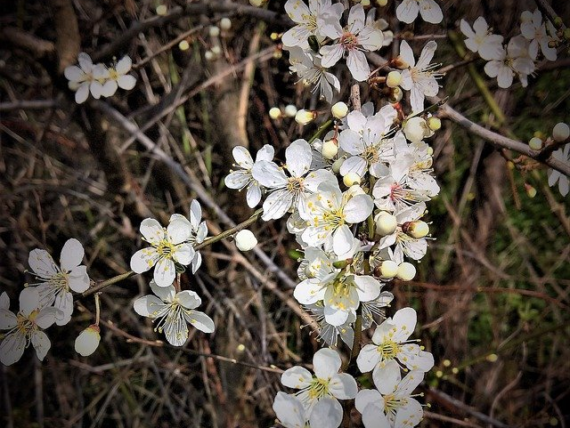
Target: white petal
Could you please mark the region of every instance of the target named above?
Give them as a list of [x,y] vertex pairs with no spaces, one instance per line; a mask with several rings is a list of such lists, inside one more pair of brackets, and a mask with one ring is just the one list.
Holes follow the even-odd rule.
[[254,167],[252,169],[252,175],[261,185],[272,189],[285,187],[288,183],[288,179],[282,169],[273,162],[264,161],[260,161],[255,163]]
[[354,224],[359,223],[365,220],[372,212],[374,205],[372,198],[370,196],[362,194],[363,195],[357,195],[350,199],[344,208],[343,213],[344,213],[346,222]]
[[370,67],[366,58],[364,52],[356,50],[351,50],[348,55],[347,62],[347,66],[351,73],[354,79],[360,82],[367,80],[370,74]]
[[354,378],[350,375],[346,373],[341,373],[333,376],[329,385],[329,390],[331,394],[335,397],[339,399],[354,399],[356,396],[358,391],[358,387],[356,382]]
[[[273,403],[273,409],[280,423],[287,428],[304,428],[305,424],[305,410],[300,400],[296,396],[284,393],[285,392],[278,392]],[[295,0],[288,0],[293,1]]]
[[142,273],[147,271],[151,269],[155,264],[159,258],[159,255],[155,248],[150,247],[137,251],[132,257],[130,261],[130,269],[136,273]]
[[376,388],[384,395],[393,394],[401,380],[400,367],[398,363],[394,360],[390,360],[376,366],[373,371],[372,377]]
[[514,74],[512,70],[508,67],[504,66],[499,69],[499,72],[497,78],[498,83],[499,87],[503,88],[504,89],[508,88],[512,85]]
[[429,64],[433,58],[434,55],[437,48],[437,43],[432,40],[425,45],[421,53],[415,68],[421,69],[425,69]]
[[10,300],[8,295],[6,292],[2,292],[0,295],[0,309],[7,310],[9,309],[10,304]]
[[309,420],[310,426],[312,428],[338,428],[342,421],[343,415],[343,411],[342,407],[338,401],[330,397],[323,397],[316,403],[311,412]]
[[21,290],[19,297],[20,311],[26,316],[30,315],[32,311],[38,309],[40,301],[39,291],[35,288],[28,287]]
[[363,6],[360,4],[356,4],[350,9],[348,19],[348,28],[350,32],[354,34],[358,34],[364,27],[365,23],[365,14]]
[[420,9],[416,0],[405,0],[397,7],[396,12],[397,19],[405,23],[412,23],[416,18]]
[[59,270],[56,265],[51,256],[47,251],[39,249],[34,249],[29,253],[28,262],[29,266],[35,273],[43,278],[48,279],[59,272]]
[[238,170],[230,173],[225,179],[225,184],[228,188],[233,189],[241,189],[245,187],[252,179],[252,177],[249,171],[242,170]]
[[392,425],[380,406],[373,404],[369,404],[362,412],[362,421],[365,428],[392,428]]
[[169,302],[169,303],[173,301],[176,294],[176,292],[173,284],[166,287],[162,287],[158,286],[154,280],[151,280],[149,285],[153,293],[164,302]]
[[13,313],[6,309],[0,308],[0,330],[9,330],[16,326],[18,321],[17,316],[13,314]]
[[303,281],[297,285],[294,291],[294,296],[297,301],[302,304],[312,304],[318,301],[323,299],[325,292],[325,288],[321,284],[319,280],[315,279],[308,279]]
[[83,293],[89,288],[90,284],[90,279],[86,271],[86,266],[81,265],[71,270],[71,271],[68,275],[68,279],[69,287],[74,291],[78,293]]
[[192,235],[192,227],[190,222],[186,218],[183,219],[175,217],[171,218],[169,224],[167,228],[167,235],[169,240],[172,244],[177,245],[189,240]]
[[311,16],[311,12],[307,6],[303,1],[299,0],[288,0],[284,6],[288,16],[296,23],[304,23],[307,19],[307,17]]
[[320,53],[322,56],[321,65],[326,68],[329,68],[335,65],[342,57],[344,53],[344,49],[341,44],[334,44],[329,46],[324,46],[320,49]]
[[[463,19],[461,19],[460,24],[460,29],[463,34],[467,37],[469,38],[473,38],[475,35],[474,31],[473,30],[469,24]],[[476,51],[477,50],[473,51],[476,52]]]
[[[55,318],[56,324],[60,326],[68,324],[71,318],[74,309],[73,300],[73,295],[69,292],[65,291],[58,293],[54,302],[54,307],[59,310]],[[42,328],[48,328],[47,327]]]
[[206,333],[210,333],[214,332],[215,328],[214,322],[209,316],[202,312],[193,310],[188,313],[184,312],[184,316],[187,322],[199,330]]
[[168,342],[174,346],[183,346],[188,338],[188,326],[186,322],[182,319],[182,315],[178,314],[177,319],[170,319],[165,323],[163,331]]
[[88,82],[84,82],[78,87],[76,92],[75,95],[75,99],[76,103],[81,104],[87,100],[89,93],[89,88],[90,84]]
[[368,344],[363,347],[360,352],[357,358],[357,365],[359,369],[362,373],[366,373],[372,371],[376,365],[380,362],[381,358],[376,345]]
[[369,405],[372,404],[376,405],[384,409],[384,402],[383,398],[380,393],[376,390],[372,389],[364,389],[359,391],[355,399],[355,408],[361,413],[363,413],[365,408]]
[[136,313],[142,316],[154,318],[156,313],[162,309],[167,306],[160,299],[155,296],[151,295],[146,295],[139,298],[137,298],[133,304],[133,307]]
[[89,327],[82,331],[75,341],[74,347],[76,352],[85,357],[93,354],[97,348],[100,342],[100,334],[95,328]]
[[272,161],[274,156],[275,149],[271,145],[267,144],[266,144],[257,152],[256,157],[256,162],[263,160],[268,161]]
[[[404,40],[403,40],[400,45],[400,56],[410,67],[414,67],[415,65],[415,60],[413,52],[411,48],[408,43]],[[410,2],[415,4],[415,1]]]
[[86,76],[83,70],[76,66],[69,66],[65,68],[64,72],[64,76],[69,80],[73,82],[80,82],[84,80]]
[[367,302],[375,299],[379,296],[381,287],[380,283],[375,279],[371,276],[354,276],[354,281],[358,287],[357,291],[361,302]]
[[353,242],[354,237],[349,227],[345,224],[337,228],[333,235],[333,249],[336,254],[345,254],[351,249]]
[[202,217],[202,209],[200,204],[197,200],[193,200],[190,205],[190,220],[193,227],[196,228],[198,227],[201,221]]
[[419,5],[420,13],[424,21],[434,24],[437,24],[441,22],[443,18],[443,14],[441,9],[437,3],[433,0],[422,0]]
[[160,242],[164,239],[164,230],[160,223],[156,220],[151,218],[147,218],[141,222],[140,231],[143,236],[147,241],[153,245],[158,246]]
[[422,407],[418,401],[412,398],[407,398],[407,404],[398,410],[396,417],[395,427],[401,428],[407,427],[411,427],[415,426],[419,424],[423,418],[423,411]]
[[92,96],[96,99],[99,99],[102,95],[103,97],[103,85],[98,81],[92,81],[89,86],[90,91]]
[[107,80],[102,86],[101,91],[101,95],[104,97],[110,97],[114,95],[116,93],[118,86],[117,82],[114,80]]
[[302,367],[296,366],[286,370],[282,375],[281,380],[282,384],[290,388],[297,389],[303,389],[309,386],[313,378],[310,372],[306,369]]
[[329,306],[325,306],[324,309],[325,321],[329,324],[336,327],[340,326],[346,323],[348,319],[350,312],[344,309],[340,309],[335,307]]
[[20,360],[21,356],[22,356],[27,343],[24,335],[15,332],[5,337],[0,345],[0,362],[7,366],[11,365]]
[[37,331],[32,334],[31,342],[33,346],[40,361],[44,359],[51,346],[51,343],[48,337],[45,333],[40,331]]
[[400,342],[407,340],[414,331],[416,326],[417,320],[417,314],[415,310],[411,307],[407,307],[401,309],[396,312],[391,322],[396,326],[397,332],[394,336],[393,340]]
[[134,76],[130,75],[123,75],[125,76],[120,76],[117,80],[118,86],[123,89],[126,90],[130,90],[134,88],[136,84],[136,79]]
[[[244,147],[240,146],[236,146],[232,151],[232,154],[238,166],[239,166],[245,169],[251,169],[254,163],[252,158],[248,150]],[[267,161],[271,161],[271,159],[267,159]]]
[[124,56],[117,64],[115,68],[118,74],[124,75],[130,71],[132,66],[132,61],[130,57],[128,56]]
[[312,159],[312,150],[310,145],[304,140],[300,139],[293,142],[286,150],[286,154],[287,168],[293,177],[303,177],[309,170]]
[[[351,128],[352,129],[346,129],[341,132],[338,140],[341,148],[350,154],[355,155],[360,155],[364,151],[365,147],[364,143],[360,134]],[[352,120],[349,120],[349,125],[353,119],[354,120],[358,119],[360,115],[352,116]],[[352,112],[348,115],[351,116]],[[360,128],[357,124],[358,128]]]
[[265,222],[272,219],[278,219],[282,217],[288,211],[291,206],[293,201],[293,197],[291,193],[286,190],[277,190],[268,197],[263,204],[263,208],[264,212],[262,218]]
[[93,63],[89,55],[83,52],[78,54],[78,61],[80,66],[83,71],[87,72],[91,72],[93,68]]
[[260,186],[256,184],[253,184],[248,187],[246,195],[246,199],[247,203],[250,208],[255,208],[253,207],[257,206],[261,199],[262,194]]
[[176,277],[176,271],[174,262],[169,259],[163,258],[158,261],[154,270],[153,277],[156,283],[160,287],[167,287],[173,284]]
[[314,371],[317,377],[321,379],[328,379],[332,377],[337,374],[341,366],[342,362],[339,354],[335,351],[329,348],[323,348],[316,352],[313,357],[313,361]]
[[177,247],[173,254],[173,259],[180,264],[184,266],[188,266],[191,263],[195,256],[195,251],[190,244],[182,244]]
[[176,294],[176,298],[183,307],[187,309],[194,309],[200,306],[202,302],[201,298],[194,292],[189,290],[185,290]]

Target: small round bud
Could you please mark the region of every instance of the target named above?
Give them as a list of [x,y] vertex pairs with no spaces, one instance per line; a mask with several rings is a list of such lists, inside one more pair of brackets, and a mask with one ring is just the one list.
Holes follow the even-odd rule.
[[388,260],[383,262],[380,268],[381,274],[382,277],[387,278],[393,278],[397,275],[399,267],[397,263],[391,260]]
[[570,136],[570,127],[565,123],[559,122],[561,123],[556,124],[553,129],[552,134],[553,139],[557,142],[561,142],[567,140]]
[[207,61],[212,61],[215,57],[214,53],[211,51],[209,50],[205,52],[204,56]]
[[366,194],[366,193],[359,184],[355,184],[351,186],[350,186],[346,193],[349,197],[353,197],[359,195]]
[[322,154],[325,159],[331,160],[337,155],[338,151],[338,142],[334,140],[336,139],[332,139],[324,142],[322,146]]
[[94,353],[98,346],[100,342],[100,330],[98,325],[93,324],[86,329],[82,331],[75,341],[75,351],[81,355],[85,357],[90,355]]
[[558,28],[562,27],[563,23],[563,21],[561,17],[560,16],[556,16],[554,20],[554,25],[557,29]]
[[236,245],[239,250],[243,252],[252,250],[256,246],[258,242],[255,236],[251,231],[245,229],[238,232],[235,238]]
[[250,5],[257,7],[260,7],[264,5],[267,1],[268,0],[249,0]]
[[388,1],[389,0],[376,0],[377,5],[380,7],[385,7],[387,5]]
[[187,40],[183,40],[179,42],[178,46],[181,51],[185,51],[189,49],[189,44]]
[[220,28],[216,26],[210,26],[209,29],[209,33],[210,37],[218,37],[220,33]]
[[343,102],[337,102],[332,106],[331,111],[333,116],[337,119],[343,119],[348,113],[348,106]]
[[384,236],[392,234],[397,228],[398,222],[395,216],[385,211],[381,211],[380,213],[375,216],[376,232],[379,236]]
[[286,106],[284,110],[285,110],[285,115],[288,117],[295,117],[295,116],[297,112],[298,111],[296,106],[291,104],[290,104]]
[[428,126],[430,130],[434,131],[434,132],[439,130],[440,128],[441,130],[441,119],[431,116],[433,117],[428,118],[427,123]]
[[397,71],[390,71],[386,77],[386,85],[391,88],[396,88],[400,83],[402,79],[402,78],[401,74]]
[[391,90],[388,99],[390,103],[395,104],[401,101],[403,97],[403,92],[401,88],[399,87],[394,87],[396,88],[391,88]]
[[272,107],[269,111],[269,115],[271,119],[275,120],[280,118],[282,115],[282,113],[279,107]]
[[221,19],[219,24],[221,29],[225,31],[226,31],[230,30],[232,26],[232,22],[230,18],[225,17]]
[[334,162],[332,166],[332,172],[336,174],[338,174],[343,163],[344,163],[345,159],[342,157],[341,157]]
[[563,35],[566,40],[570,40],[570,28],[566,28],[564,31]]
[[537,190],[533,186],[526,183],[525,184],[525,190],[527,194],[530,198],[534,198],[537,194]]
[[409,281],[413,279],[415,277],[416,273],[416,269],[414,265],[405,261],[398,266],[396,277],[400,279],[405,281]]
[[274,41],[278,40],[281,36],[279,33],[274,32],[270,34],[270,39]]
[[348,187],[350,187],[356,184],[357,185],[361,183],[361,178],[358,174],[353,172],[350,172],[344,176],[343,179],[343,183]]
[[541,150],[543,147],[543,140],[537,137],[534,137],[529,140],[529,147],[534,150]]
[[211,48],[211,52],[216,56],[220,56],[221,54],[221,47],[219,46],[214,46]]
[[364,7],[369,7],[371,3],[370,0],[361,0],[360,4]]
[[160,16],[164,16],[166,15],[168,10],[166,5],[160,4],[162,5],[157,6],[156,9],[156,14]]
[[301,109],[296,113],[295,117],[295,121],[301,125],[305,125],[311,122],[316,118],[317,114],[315,111],[308,111],[310,110]]
[[443,359],[443,366],[446,367],[450,367],[451,365],[451,361],[449,359],[445,359],[444,361]]
[[425,131],[427,127],[426,121],[423,118],[415,116],[407,120],[404,126],[403,131],[407,139],[413,143],[417,143],[421,142],[425,135]]
[[429,226],[425,221],[417,220],[419,221],[408,222],[403,225],[402,229],[405,233],[414,238],[417,239],[423,238],[429,234]]
[[498,355],[493,353],[491,354],[490,354],[486,357],[487,361],[494,363],[495,362],[498,360]]
[[521,15],[520,19],[522,23],[531,22],[533,19],[533,13],[529,11],[523,11],[521,14]]

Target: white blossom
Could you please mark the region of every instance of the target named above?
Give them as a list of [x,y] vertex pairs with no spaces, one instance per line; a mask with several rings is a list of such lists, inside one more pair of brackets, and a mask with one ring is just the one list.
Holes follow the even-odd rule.
[[147,271],[156,265],[154,272],[154,280],[159,287],[170,287],[176,276],[176,269],[175,262],[187,267],[193,261],[196,254],[191,244],[186,241],[192,236],[193,230],[191,224],[185,219],[176,218],[171,220],[167,228],[163,228],[157,220],[148,218],[141,222],[140,231],[144,238],[152,246],[138,251],[132,257],[130,263],[131,269],[137,273],[142,273]]
[[[173,214],[170,219],[170,223],[176,223],[176,221],[180,221],[185,224],[185,227],[181,227],[181,234],[185,233],[186,227],[190,232],[188,238],[184,241],[189,244],[194,248],[197,244],[201,244],[207,236],[208,230],[206,221],[202,221],[202,211],[200,203],[196,200],[193,200],[190,205],[190,219],[178,214]],[[195,273],[201,265],[202,261],[202,257],[200,252],[194,250],[194,255],[191,262],[191,267],[192,273]]]
[[31,343],[34,348],[39,359],[43,360],[51,346],[50,338],[41,330],[49,328],[55,321],[58,309],[41,305],[40,294],[36,288],[29,287],[23,289],[20,293],[19,300],[20,308],[17,316],[9,310],[9,297],[5,292],[0,295],[0,330],[7,330],[0,346],[0,363],[8,366],[20,360],[24,351]]
[[400,4],[399,4],[396,10],[396,15],[399,20],[405,23],[412,23],[417,17],[419,13],[423,20],[430,23],[437,24],[441,22],[443,18],[443,14],[439,5],[433,0],[405,0]]
[[351,375],[344,373],[338,373],[342,362],[338,353],[332,349],[324,348],[314,353],[313,362],[314,375],[305,368],[298,366],[293,367],[287,370],[282,374],[281,379],[282,384],[290,388],[301,390],[296,394],[302,403],[308,417],[311,418],[313,412],[316,408],[316,404],[323,399],[327,397],[333,400],[333,406],[330,411],[335,420],[342,420],[342,415],[343,411],[338,399],[346,400],[355,398],[358,390],[356,382]]
[[400,56],[410,67],[402,71],[402,80],[400,85],[405,91],[410,91],[412,113],[423,112],[425,96],[436,96],[439,90],[437,80],[441,75],[433,71],[437,64],[430,64],[438,44],[433,41],[428,42],[424,47],[417,62],[415,60],[412,50],[407,42],[403,40],[400,46]]
[[528,86],[528,75],[532,74],[535,70],[535,66],[534,61],[537,55],[537,45],[532,46],[523,36],[520,35],[512,38],[509,42],[506,50],[503,50],[499,59],[490,61],[485,65],[484,70],[487,75],[492,78],[497,78],[499,87],[506,89],[512,85],[515,74],[518,75],[523,87]]
[[[530,41],[530,49],[533,50],[540,48],[545,58],[550,61],[555,61],[557,58],[557,51],[555,47],[548,46],[551,41],[557,41],[556,32],[550,21],[547,21],[550,29],[550,34],[555,35],[553,36],[549,35],[545,24],[541,13],[539,9],[536,9],[532,15],[527,19],[523,20],[520,27],[522,35],[528,40]],[[531,14],[527,10],[526,14]]]
[[66,325],[70,320],[74,308],[72,292],[83,293],[89,288],[90,280],[86,270],[86,266],[81,265],[84,255],[84,248],[77,239],[69,239],[63,246],[60,257],[60,267],[56,264],[50,254],[46,250],[35,249],[30,252],[28,262],[30,267],[38,281],[29,285],[36,286],[40,296],[42,306],[54,305],[59,310],[56,319],[57,325]]
[[413,392],[422,381],[424,377],[423,371],[411,370],[402,380],[400,370],[395,370],[382,379],[375,377],[373,379],[377,389],[368,389],[359,391],[355,401],[355,407],[362,415],[362,420],[365,428],[413,427],[419,424],[423,418],[423,410],[421,405],[414,397]]
[[132,65],[132,61],[129,56],[125,56],[120,60],[118,61],[114,67],[109,67],[105,75],[105,82],[102,89],[102,96],[109,97],[114,95],[118,88],[129,90],[133,89],[136,84],[136,78],[128,73],[130,72]]
[[[568,195],[570,187],[569,182],[569,177],[558,171],[553,169],[549,169],[548,174],[548,185],[551,187],[555,185],[558,181],[558,189],[560,193],[564,197]],[[563,163],[568,164],[570,163],[570,144],[566,144],[564,147],[557,150],[552,153],[552,157],[557,160]]]
[[213,320],[203,312],[194,310],[201,305],[201,299],[194,291],[184,290],[176,293],[174,286],[171,283],[168,287],[158,286],[154,281],[150,281],[150,287],[154,295],[146,295],[135,300],[134,305],[134,309],[138,314],[152,319],[155,324],[154,330],[160,333],[164,333],[168,342],[175,346],[183,346],[188,338],[188,323],[201,331],[208,333],[212,333],[215,329]]
[[328,397],[321,398],[314,406],[309,417],[299,398],[295,395],[278,392],[273,403],[273,408],[280,424],[287,428],[303,428],[307,427],[314,428],[335,428],[341,425],[342,419],[342,407],[340,414],[338,411],[340,404],[334,398]]
[[103,84],[108,74],[106,67],[102,64],[94,64],[88,54],[84,53],[79,53],[78,58],[79,66],[69,66],[65,68],[64,73],[65,77],[69,80],[69,88],[75,91],[75,101],[80,104],[86,101],[90,92],[95,99],[99,99],[103,94]]
[[76,352],[85,357],[93,354],[99,345],[100,341],[100,330],[98,325],[93,324],[81,332],[79,336],[76,338],[74,346]]
[[349,9],[348,24],[343,30],[336,17],[327,17],[327,23],[322,30],[325,35],[334,40],[334,44],[321,47],[320,52],[323,58],[321,62],[324,67],[330,67],[334,65],[347,53],[347,65],[354,79],[358,81],[364,81],[369,77],[370,68],[364,52],[379,50],[383,45],[383,33],[374,26],[373,20],[365,20],[365,13],[362,5],[358,4]]
[[305,140],[300,139],[293,142],[286,150],[286,168],[291,176],[286,175],[282,169],[273,162],[263,161],[256,162],[252,170],[253,177],[262,185],[273,191],[264,202],[262,219],[266,221],[280,218],[292,208],[304,216],[307,211],[307,199],[312,193],[316,192],[319,185],[324,182],[336,182],[334,175],[329,171],[323,169],[311,172],[310,169],[312,161],[312,148]]
[[483,17],[478,17],[473,24],[473,29],[463,18],[460,23],[461,32],[468,38],[464,41],[467,48],[473,52],[479,54],[483,59],[487,60],[500,59],[503,49],[503,36],[491,33],[491,32],[486,21]]
[[414,331],[417,320],[416,311],[412,308],[404,308],[397,311],[393,318],[389,318],[377,327],[372,337],[372,343],[364,346],[357,358],[358,369],[364,374],[373,370],[373,377],[375,381],[382,382],[393,377],[400,372],[400,364],[410,370],[419,370],[423,372],[429,371],[434,365],[433,354],[423,351],[421,347],[408,339]]
[[247,187],[247,192],[246,197],[247,203],[250,208],[254,207],[260,202],[262,194],[262,189],[258,182],[252,177],[252,169],[255,163],[262,160],[267,161],[272,161],[274,154],[274,148],[270,145],[266,144],[257,152],[255,162],[253,160],[249,152],[245,147],[237,146],[231,151],[236,162],[235,166],[240,169],[231,172],[225,179],[225,183],[228,188],[240,190]]

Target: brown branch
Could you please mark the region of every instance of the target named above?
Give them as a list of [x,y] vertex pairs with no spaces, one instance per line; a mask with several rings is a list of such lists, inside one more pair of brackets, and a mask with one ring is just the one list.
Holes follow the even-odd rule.
[[78,27],[77,18],[70,0],[50,0],[50,4],[53,10],[57,39],[55,45],[58,57],[58,73],[62,74],[65,68],[70,65],[76,63],[77,58],[80,51],[80,46],[81,40]]
[[[540,160],[541,152],[533,150],[525,143],[511,139],[502,135],[489,130],[473,122],[458,112],[448,105],[444,103],[440,108],[441,117],[449,119],[463,127],[472,133],[480,137],[489,142],[498,148],[504,148],[515,151],[535,160],[540,161],[552,168],[570,177],[570,164],[558,160],[551,157],[543,160]],[[433,98],[429,101],[439,101]]]
[[56,52],[54,43],[39,38],[16,27],[5,27],[0,32],[0,40],[7,42],[7,46],[12,45],[26,50],[35,54],[36,58],[42,58],[51,55]]

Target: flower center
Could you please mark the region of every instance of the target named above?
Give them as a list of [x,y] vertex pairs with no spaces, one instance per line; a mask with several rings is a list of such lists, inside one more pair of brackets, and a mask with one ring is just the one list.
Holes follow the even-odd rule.
[[300,177],[292,177],[288,179],[287,190],[292,193],[294,194],[298,194],[302,192],[304,188],[304,179]]
[[312,400],[318,400],[324,397],[329,395],[329,379],[322,379],[314,377],[309,387],[308,392],[309,398]]
[[53,289],[60,290],[64,290],[69,291],[69,287],[68,278],[67,274],[63,272],[58,272],[51,277],[48,282]]
[[364,151],[361,156],[368,164],[373,164],[378,162],[380,158],[379,152],[377,146],[368,146]]
[[343,45],[346,50],[351,50],[355,49],[358,45],[358,40],[357,36],[349,32],[344,32],[340,39],[340,44]]
[[377,351],[380,353],[382,360],[393,360],[400,352],[400,345],[393,341],[389,340],[384,342],[377,347]]
[[157,246],[157,251],[161,256],[163,258],[171,259],[175,251],[175,247],[174,246],[171,242],[164,240],[159,244],[158,248]]
[[386,414],[391,414],[395,415],[397,413],[398,409],[406,405],[408,401],[405,397],[396,397],[393,393],[388,395],[384,396],[384,409]]
[[325,223],[325,228],[328,230],[337,228],[345,224],[344,214],[341,209],[333,211],[328,211],[323,214],[323,223]]

